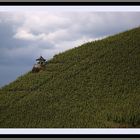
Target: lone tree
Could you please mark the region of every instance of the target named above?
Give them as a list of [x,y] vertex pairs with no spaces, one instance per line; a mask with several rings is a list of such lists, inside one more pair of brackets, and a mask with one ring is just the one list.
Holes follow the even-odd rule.
[[36,58],[37,64],[36,63],[33,67],[32,72],[38,72],[45,69],[46,63],[46,59],[44,59],[41,55],[37,60]]

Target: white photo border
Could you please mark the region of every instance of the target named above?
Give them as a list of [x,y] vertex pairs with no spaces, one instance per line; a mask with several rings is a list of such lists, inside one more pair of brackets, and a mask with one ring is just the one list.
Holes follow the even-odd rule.
[[[27,2],[27,3],[22,2],[12,3],[11,2],[3,3],[1,1],[0,6],[0,12],[2,11],[6,11],[13,12],[17,11],[21,12],[22,10],[26,10],[30,7],[30,11],[36,11],[40,12],[47,7],[47,10],[51,10],[70,11],[72,7],[73,9],[74,10],[80,12],[84,10],[86,12],[92,11],[95,12],[140,12],[140,2],[131,3],[124,2],[126,3],[120,2],[114,2],[102,3],[94,2],[82,3],[82,5],[79,1],[78,4],[74,2],[75,3],[67,2],[61,3],[57,3],[53,2],[53,3],[42,2],[40,6],[40,3],[35,3],[37,4]],[[93,128],[76,128],[78,129],[73,128],[69,129],[70,128],[49,128],[51,129],[45,128],[41,129],[37,128],[12,128],[0,128],[0,137],[3,136],[17,135],[19,138],[20,136],[19,135],[30,135],[28,134],[35,135],[52,135],[59,134],[66,135],[66,134],[70,135],[74,135],[76,134],[81,135],[85,134],[88,135],[92,134],[93,138],[96,133],[98,136],[104,134],[111,135],[113,134],[115,138],[116,136],[114,135],[135,135],[139,137],[140,137],[140,129],[131,129],[125,128],[127,129],[117,128],[97,128],[99,129]],[[62,7],[66,7],[64,9],[60,8]],[[115,5],[116,3],[117,5],[117,6]],[[24,6],[21,5],[23,4]],[[71,6],[68,5],[70,4]]]

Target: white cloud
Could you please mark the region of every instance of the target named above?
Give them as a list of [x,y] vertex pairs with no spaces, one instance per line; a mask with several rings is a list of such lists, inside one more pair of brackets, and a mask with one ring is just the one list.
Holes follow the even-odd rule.
[[24,30],[20,30],[13,36],[18,39],[29,40],[36,40],[36,36]]
[[25,40],[34,41],[40,40],[44,40],[46,35],[43,33],[36,35],[28,31],[21,29],[19,30],[18,30],[16,34],[15,33],[14,38]]
[[[39,41],[48,42],[56,46],[56,43],[59,47],[58,43],[62,45],[63,42],[73,42],[77,40],[78,43],[81,38],[89,38],[89,39],[93,38],[93,39],[116,33],[140,25],[140,18],[138,18],[140,15],[139,13],[111,13],[105,12],[107,13],[98,12],[92,13],[94,12],[87,12],[85,13],[79,12],[53,13],[46,13],[48,12],[42,13],[31,13],[25,12],[27,13],[22,14],[23,17],[21,25],[17,27],[16,33],[15,33],[14,37],[18,39],[33,41]],[[20,16],[16,16],[14,17],[18,17]]]

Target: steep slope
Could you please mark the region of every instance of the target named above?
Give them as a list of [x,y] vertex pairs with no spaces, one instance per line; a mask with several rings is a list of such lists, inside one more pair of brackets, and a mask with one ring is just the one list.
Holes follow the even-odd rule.
[[140,108],[139,110],[140,102],[140,28],[135,28],[135,29],[109,37],[105,39],[84,44],[78,47],[55,56],[47,63],[46,70],[39,73],[32,73],[30,72],[20,77],[14,82],[4,87],[0,91],[0,128],[11,127],[20,128],[24,127],[53,128],[67,128],[71,127],[75,128],[79,128],[114,127],[140,127]]

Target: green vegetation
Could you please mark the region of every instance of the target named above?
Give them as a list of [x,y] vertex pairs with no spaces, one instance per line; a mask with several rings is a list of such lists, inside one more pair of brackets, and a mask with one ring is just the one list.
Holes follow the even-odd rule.
[[4,87],[0,91],[0,127],[5,128],[9,127],[20,128],[26,127],[27,128],[102,128],[107,127],[107,128],[130,127],[140,127],[140,108],[139,110],[140,102],[140,27],[132,30],[112,36],[102,40],[90,42],[55,56],[47,62],[46,70],[38,73],[34,73],[30,72],[20,77],[12,83]]

